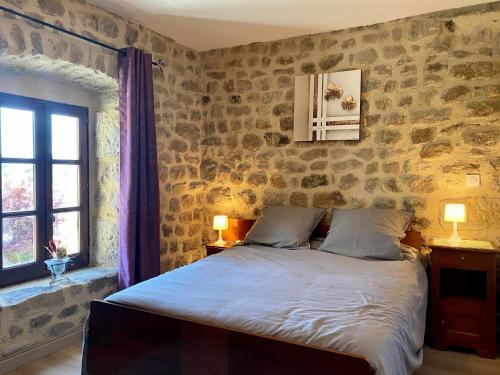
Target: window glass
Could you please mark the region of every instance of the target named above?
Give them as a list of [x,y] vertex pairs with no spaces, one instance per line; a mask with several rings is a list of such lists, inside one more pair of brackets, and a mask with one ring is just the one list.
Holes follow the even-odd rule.
[[62,208],[75,207],[79,205],[79,167],[76,165],[68,165],[54,164],[52,168],[53,172],[52,174],[53,208]]
[[80,252],[80,239],[79,216],[79,212],[66,212],[54,214],[53,231],[53,237],[55,241],[60,241],[61,245],[65,246],[67,250],[68,254],[75,254]]
[[8,268],[22,265],[28,263],[34,262],[36,259],[35,234],[35,228],[36,220],[34,216],[21,216],[19,217],[13,217],[3,218],[2,223],[2,240],[3,268]]
[[33,123],[34,119],[34,113],[31,111],[3,107],[0,108],[1,138],[1,156],[4,158],[34,158],[34,150],[33,135],[34,127]]
[[2,212],[10,212],[29,211],[35,209],[35,194],[34,187],[35,175],[34,177],[35,168],[33,164],[9,163],[4,163],[1,165],[2,187]]
[[72,257],[71,269],[87,266],[89,261],[88,246],[88,140],[87,122],[89,112],[86,108],[0,93],[0,287],[49,276],[49,272],[43,262],[51,256],[44,248],[51,239],[65,247],[68,255]]
[[79,160],[79,119],[76,117],[58,115],[53,114],[52,117],[52,158],[60,160]]

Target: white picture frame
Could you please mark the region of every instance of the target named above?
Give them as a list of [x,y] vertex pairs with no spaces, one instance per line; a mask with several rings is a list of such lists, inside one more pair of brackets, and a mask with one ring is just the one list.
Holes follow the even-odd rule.
[[[360,114],[361,92],[361,70],[344,71],[295,77],[294,127],[294,141],[323,141],[346,140],[360,140]],[[341,96],[326,99],[325,95],[329,92],[328,85],[340,88]],[[343,107],[342,103],[348,100],[352,103],[350,107]]]

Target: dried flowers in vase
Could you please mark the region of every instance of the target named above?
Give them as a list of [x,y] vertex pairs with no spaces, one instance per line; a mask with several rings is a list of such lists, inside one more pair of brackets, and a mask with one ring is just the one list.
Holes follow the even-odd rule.
[[51,254],[52,258],[58,259],[62,259],[67,256],[67,251],[65,247],[61,245],[60,241],[49,240],[48,245],[43,247]]
[[43,247],[51,254],[52,258],[44,261],[47,267],[51,274],[51,280],[48,284],[52,286],[55,283],[61,281],[70,281],[67,277],[63,276],[67,269],[67,265],[71,263],[71,258],[67,254],[67,250],[65,246],[62,246],[60,241],[49,240],[48,245]]

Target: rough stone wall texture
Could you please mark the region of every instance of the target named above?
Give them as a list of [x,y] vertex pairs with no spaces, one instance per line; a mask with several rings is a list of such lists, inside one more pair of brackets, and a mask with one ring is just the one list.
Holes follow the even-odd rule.
[[[193,261],[202,256],[201,239],[202,224],[204,219],[203,198],[203,186],[199,181],[199,166],[201,162],[201,133],[203,117],[201,103],[201,89],[198,83],[201,77],[201,65],[198,53],[172,40],[85,2],[73,0],[0,0],[0,4],[117,47],[132,45],[153,53],[153,58],[164,62],[163,70],[154,67],[154,84],[161,199],[162,267],[164,271]],[[95,159],[95,182],[99,186],[90,200],[97,210],[92,225],[95,235],[91,242],[95,248],[93,261],[97,264],[115,263],[118,240],[117,205],[119,151],[118,147],[117,72],[116,53],[75,39],[0,11],[0,66],[33,72],[72,82],[97,91],[110,99],[103,101],[103,112],[99,114],[95,130],[92,136],[96,138]]]
[[[269,42],[203,52],[203,87],[207,96],[204,152],[201,164],[201,176],[207,183],[207,217],[219,213],[248,218],[254,217],[263,205],[290,205],[328,207],[383,207],[415,209],[417,214],[412,226],[430,236],[448,236],[452,225],[441,220],[445,202],[466,202],[468,210],[468,223],[458,227],[464,238],[499,240],[500,206],[500,2],[488,4],[414,17],[375,25]],[[349,141],[294,143],[293,135],[294,75],[362,68],[362,125],[360,141]],[[481,187],[465,188],[466,173],[481,174]],[[209,237],[211,232],[207,222],[205,237]]]
[[90,191],[90,199],[89,224],[91,265],[117,265],[118,250],[119,244],[118,240],[119,230],[118,222],[119,176],[119,112],[116,106],[116,96],[102,97],[99,110],[95,117],[95,124],[91,124],[90,141],[90,163],[89,167]]
[[[155,60],[163,60],[165,67],[154,71],[161,200],[162,260],[163,271],[194,261],[203,255],[201,244],[212,237],[208,218],[217,213],[253,218],[264,204],[287,204],[324,207],[382,207],[415,208],[418,214],[413,226],[430,236],[447,236],[451,227],[442,221],[442,208],[447,201],[465,201],[469,209],[468,223],[460,227],[463,237],[499,240],[500,204],[500,104],[500,2],[351,29],[198,53],[154,32],[79,0],[0,0],[1,4],[118,47],[132,45],[152,52]],[[116,54],[0,12],[0,67],[28,71],[71,82],[94,90],[104,97],[92,137],[95,189],[90,199],[95,208],[92,223],[94,264],[115,263],[118,243],[117,206],[119,170]],[[357,142],[297,143],[292,141],[294,75],[362,68],[363,72],[361,141]],[[1,355],[6,355],[77,329],[87,311],[86,301],[114,290],[114,281],[94,290],[94,282],[85,279],[82,284],[51,292],[35,290],[29,302],[16,301],[15,292],[8,304],[2,303],[0,341],[12,343]],[[465,173],[481,173],[481,187],[465,188]]]
[[[200,88],[201,66],[198,53],[167,38],[80,0],[0,0],[0,4],[118,47],[133,45],[153,53],[153,58],[164,62],[163,70],[154,67],[154,85],[161,200],[161,251],[163,271],[191,262],[203,256],[201,241],[202,224],[204,219],[203,185],[199,181],[199,166],[201,162],[202,113]],[[119,135],[117,99],[117,67],[116,54],[5,13],[0,11],[0,73],[4,69],[31,73],[78,85],[99,95],[101,104],[90,137],[93,144],[90,150],[91,180],[91,251],[92,263],[96,265],[109,264],[116,265],[118,237]],[[91,299],[100,298],[116,290],[116,278],[110,279],[104,276],[104,282],[83,276],[79,279],[72,275],[75,284],[65,289],[40,287],[29,290],[20,287],[10,293],[4,289],[0,294],[0,357],[14,354],[80,329]]]
[[81,330],[87,317],[91,301],[95,299],[102,299],[115,291],[117,287],[116,270],[92,268],[71,273],[71,283],[48,287],[48,280],[34,282],[22,289],[8,288],[0,293],[0,359],[7,357],[47,342],[64,335]]

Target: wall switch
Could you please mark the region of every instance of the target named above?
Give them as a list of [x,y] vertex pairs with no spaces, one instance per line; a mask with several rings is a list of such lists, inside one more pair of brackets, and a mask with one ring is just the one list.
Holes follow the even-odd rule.
[[470,174],[466,175],[466,186],[469,187],[476,187],[480,186],[480,175],[476,174]]

